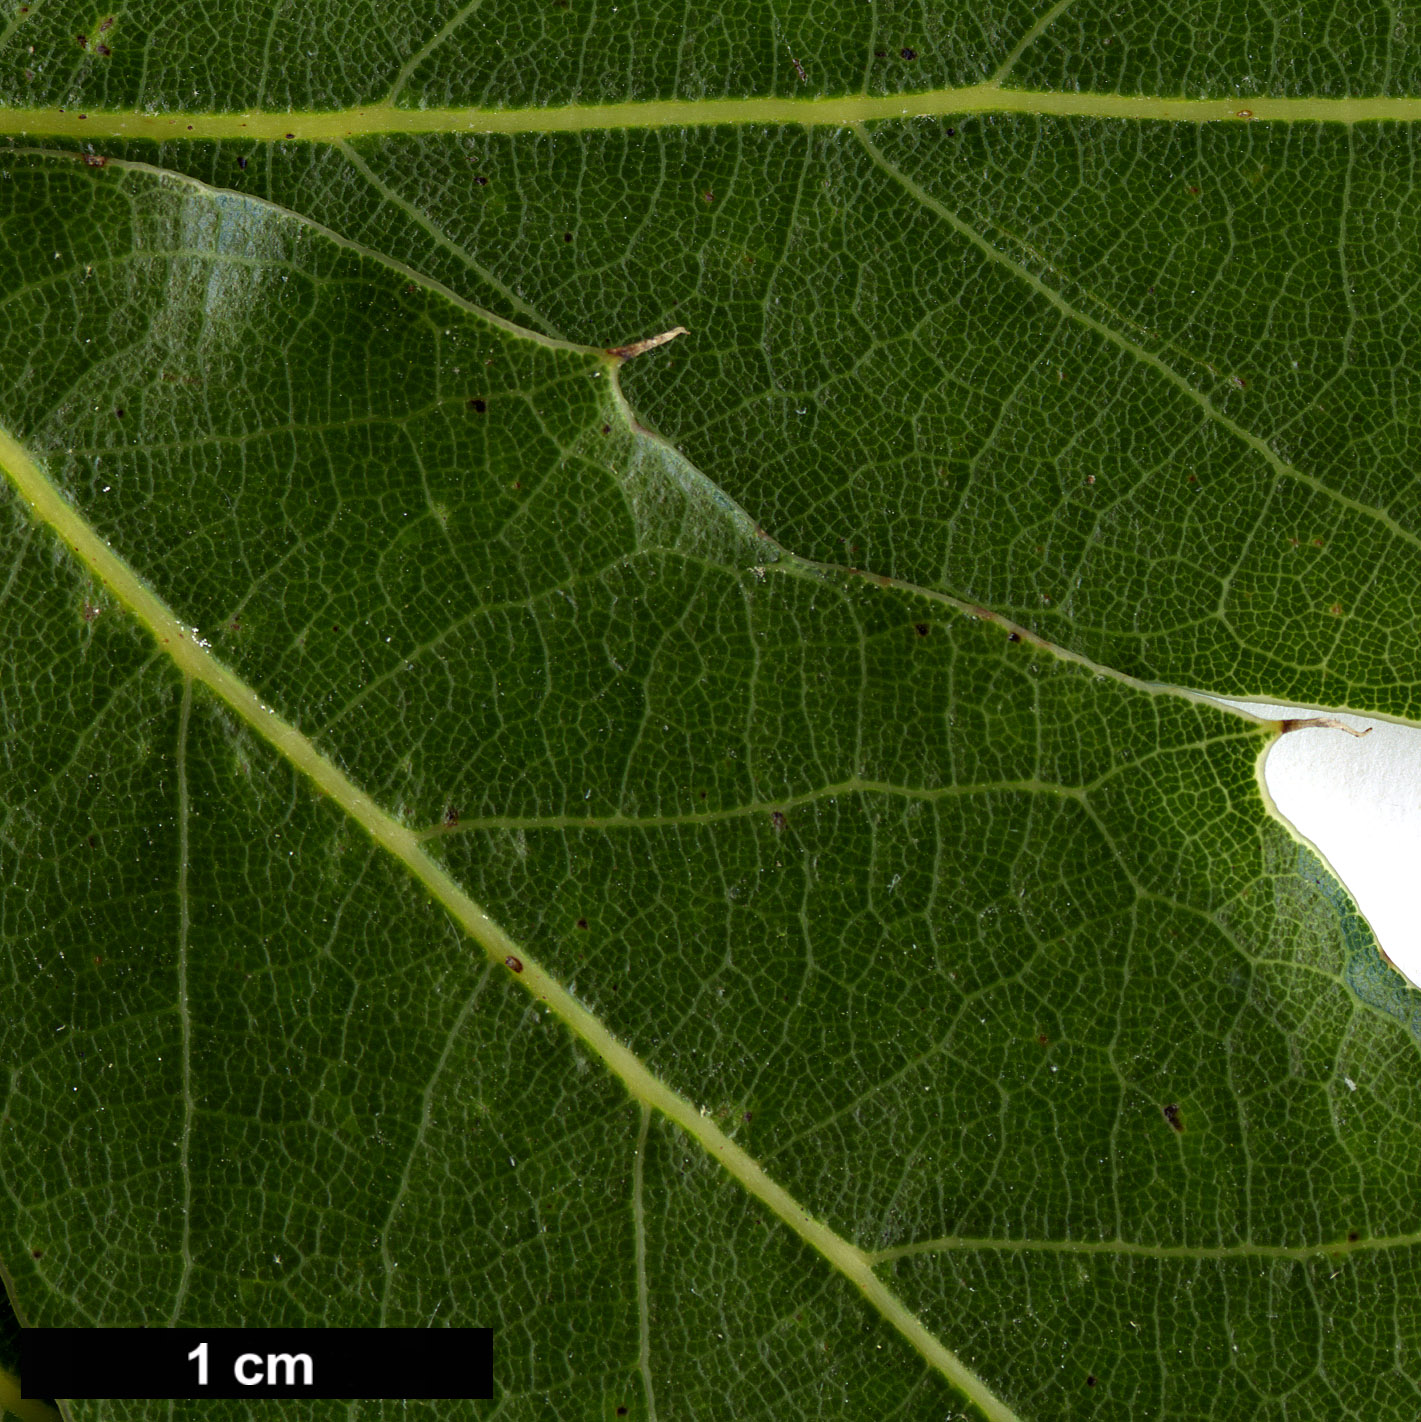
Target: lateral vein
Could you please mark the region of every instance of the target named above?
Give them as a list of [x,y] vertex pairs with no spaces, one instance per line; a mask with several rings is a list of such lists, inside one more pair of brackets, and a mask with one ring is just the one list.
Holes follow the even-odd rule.
[[190,1163],[191,1140],[196,1113],[196,1103],[192,1086],[192,1041],[188,966],[191,916],[188,883],[190,856],[189,822],[190,802],[187,772],[187,753],[192,702],[192,678],[184,677],[176,749],[177,813],[179,860],[177,882],[178,913],[177,993],[181,1041],[181,1074],[183,1110],[179,1173],[182,1181],[181,1272],[170,1317],[170,1327],[178,1324],[189,1287],[193,1266],[191,1239],[192,1181]]
[[1334,1257],[1356,1252],[1411,1248],[1421,1245],[1421,1233],[1397,1236],[1337,1240],[1297,1246],[1242,1243],[1231,1245],[1157,1245],[1121,1240],[1020,1240],[985,1238],[949,1237],[919,1242],[878,1251],[869,1256],[874,1265],[923,1255],[956,1252],[1047,1253],[1073,1255],[1095,1255],[1194,1260],[1271,1259],[1302,1261],[1321,1256]]
[[1278,477],[1298,482],[1333,502],[1379,524],[1400,541],[1421,548],[1421,538],[1401,525],[1390,513],[1339,492],[1319,478],[1283,460],[1266,440],[1226,414],[1159,355],[1067,299],[1059,290],[1042,279],[1027,266],[1001,250],[972,225],[894,165],[859,126],[852,128],[872,162],[918,203],[938,217],[990,259],[1040,294],[1064,317],[1091,330],[1129,356],[1159,374],[1201,410],[1205,417],[1258,455]]
[[634,1163],[632,1204],[635,1236],[635,1259],[638,1305],[639,1341],[639,1368],[642,1378],[649,1422],[658,1422],[651,1368],[650,1345],[650,1304],[647,1272],[644,1188],[644,1159],[648,1147],[650,1112],[643,1104]]

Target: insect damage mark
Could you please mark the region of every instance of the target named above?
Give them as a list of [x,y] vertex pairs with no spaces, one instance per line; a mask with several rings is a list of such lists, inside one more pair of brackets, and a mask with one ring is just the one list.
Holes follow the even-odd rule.
[[1174,1131],[1182,1134],[1184,1130],[1180,1108],[1177,1104],[1171,1103],[1165,1105],[1162,1109],[1162,1113],[1165,1119]]
[[667,343],[684,334],[689,334],[687,328],[679,326],[661,334],[622,346],[607,349],[606,354],[620,360],[629,360]]
[[1309,717],[1296,719],[1284,719],[1278,722],[1281,734],[1309,728],[1336,729],[1344,731],[1357,739],[1370,734],[1372,727],[1358,730],[1333,717]]
[[[95,33],[99,35],[105,34],[113,28],[116,16],[110,15],[100,21],[95,28]],[[91,51],[101,57],[110,57],[112,52],[109,46],[100,40],[96,40]],[[86,52],[90,52],[90,36],[85,33],[75,34],[75,41],[79,48]]]

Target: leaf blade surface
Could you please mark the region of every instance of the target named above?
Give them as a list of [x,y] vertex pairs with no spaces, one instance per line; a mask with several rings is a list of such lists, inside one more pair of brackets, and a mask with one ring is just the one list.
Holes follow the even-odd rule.
[[[1233,643],[1203,638],[1193,575],[1161,584],[1174,621],[1138,652],[1140,604],[1034,606],[1042,527],[1060,569],[1093,555],[1089,518],[1035,472],[1072,450],[1071,406],[1028,383],[1043,344],[1083,362],[1120,453],[1079,455],[1081,468],[1151,470],[1126,417],[1167,448],[1187,420],[1218,486],[1213,520],[1126,507],[1117,526],[1228,563],[1231,579],[1331,596],[1368,534],[1329,524],[1344,556],[1302,572],[1254,546],[1280,490],[1298,485],[1407,541],[1406,516],[1350,474],[1320,418],[1302,480],[1222,388],[1195,389],[1190,352],[1130,323],[1100,274],[1060,281],[1067,237],[982,225],[931,146],[966,137],[1074,193],[1068,149],[1123,147],[1132,128],[1033,118],[808,130],[372,139],[264,150],[131,142],[102,169],[53,153],[11,157],[1,343],[9,472],[116,600],[14,509],[7,595],[15,611],[7,939],[29,1005],[11,1031],[13,1172],[7,1267],[29,1318],[498,1319],[503,1406],[581,1416],[620,1406],[697,1416],[733,1391],[744,1414],[943,1411],[955,1380],[988,1416],[1161,1415],[1247,1407],[1285,1390],[1301,1411],[1404,1404],[1411,1383],[1382,1340],[1407,1317],[1416,1212],[1393,1167],[1416,1157],[1413,1002],[1328,874],[1263,812],[1254,763],[1272,731],[1137,677],[1243,689],[1228,678],[1293,675],[1273,691],[1410,709],[1409,661],[1387,637],[1412,587],[1399,557],[1370,568],[1368,612],[1327,637],[1265,616]],[[926,505],[971,401],[993,411],[954,513]],[[692,334],[625,367],[627,395],[690,459],[632,420],[603,347],[668,328],[689,308]],[[1275,134],[1222,128],[1211,170],[1242,169]],[[976,327],[924,346],[913,319],[952,323],[977,300]],[[1163,130],[1143,139],[1143,184],[1175,160]],[[1078,268],[1104,218],[1071,214]],[[1336,1318],[1384,1278],[1391,1308]],[[1378,130],[1380,161],[1404,161],[1405,132]],[[1056,655],[1039,631],[1116,670]],[[1162,219],[1137,270],[1175,238]],[[1395,329],[1381,305],[1356,330]]]

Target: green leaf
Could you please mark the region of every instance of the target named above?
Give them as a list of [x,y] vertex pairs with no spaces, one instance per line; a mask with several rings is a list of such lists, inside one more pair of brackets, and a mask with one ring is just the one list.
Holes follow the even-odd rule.
[[[1414,63],[1388,18],[1170,15],[1075,6],[696,14],[488,5],[230,7],[209,22],[176,7],[17,6],[0,25],[0,540],[3,1026],[0,1266],[24,1324],[487,1325],[496,1329],[495,1403],[410,1404],[428,1417],[1404,1417],[1415,1415],[1421,1246],[1421,998],[1388,964],[1331,871],[1265,808],[1257,762],[1282,727],[1215,706],[1200,691],[1418,716],[1415,311]],[[73,1418],[166,1416],[158,1403],[66,1404]]]

